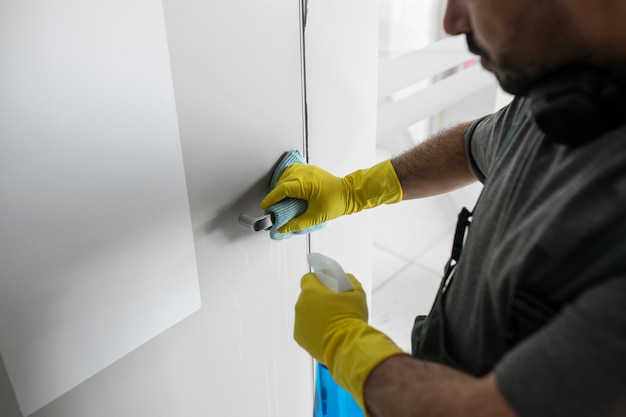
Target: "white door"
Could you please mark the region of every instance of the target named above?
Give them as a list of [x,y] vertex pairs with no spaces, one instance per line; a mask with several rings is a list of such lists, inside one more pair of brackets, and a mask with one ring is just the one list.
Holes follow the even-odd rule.
[[[180,137],[179,147],[154,155],[153,162],[158,168],[170,156],[175,171],[181,143],[185,176],[167,175],[154,189],[167,197],[141,206],[138,219],[159,211],[187,185],[189,206],[181,205],[173,219],[160,216],[162,230],[180,230],[178,239],[185,244],[185,226],[169,224],[186,221],[197,261],[180,280],[186,280],[198,270],[193,282],[199,288],[201,308],[191,296],[186,314],[197,311],[167,329],[156,329],[156,336],[128,353],[129,345],[119,347],[119,340],[106,340],[115,362],[63,393],[57,399],[31,392],[29,384],[18,387],[24,414],[65,417],[158,416],[305,416],[312,410],[312,369],[310,357],[292,341],[293,307],[299,291],[299,277],[306,269],[306,238],[274,243],[266,233],[254,233],[237,224],[239,214],[257,214],[259,201],[267,190],[271,168],[286,149],[304,149],[304,127],[301,11],[299,0],[230,1],[142,0],[108,2],[61,0],[53,2],[31,0],[18,9],[3,3],[0,12],[20,18],[2,29],[4,53],[16,60],[27,59],[29,51],[10,50],[12,45],[28,45],[32,37],[59,71],[71,70],[73,75],[63,79],[38,76],[50,69],[24,64],[44,86],[73,98],[80,96],[86,100],[84,107],[74,105],[71,119],[51,121],[46,136],[64,146],[75,130],[65,128],[69,122],[80,124],[82,115],[91,111],[94,97],[104,97],[128,81],[130,89],[164,70],[155,64],[135,73],[135,79],[107,79],[100,84],[93,72],[107,73],[134,60],[141,70],[145,54],[120,56],[109,45],[124,44],[123,35],[169,51]],[[111,114],[114,104],[101,113],[102,128],[117,132],[113,125],[141,120],[149,130],[173,114],[154,112],[150,100],[161,100],[156,96],[121,114]],[[7,109],[19,104],[23,120],[11,121],[18,131],[5,146],[17,143],[24,126],[36,126],[43,111],[29,119],[27,98],[20,89],[2,100]],[[62,309],[67,288],[42,274],[30,276],[29,286],[47,285],[46,301],[58,296],[57,306]],[[2,373],[0,416],[19,416],[9,377]],[[100,163],[96,155],[82,154],[71,146],[55,155],[57,165],[80,157],[87,171]],[[84,56],[58,48],[51,51],[45,48],[67,34],[68,27],[76,32],[70,43],[82,45]],[[121,284],[113,280],[89,294],[96,303]],[[106,326],[108,316],[117,314],[115,302],[107,302],[110,310],[97,312],[101,320],[84,325]],[[42,223],[56,232],[58,242],[66,242],[62,227],[52,215]],[[82,262],[90,262],[91,241],[84,244],[84,252],[64,251]],[[123,175],[108,184],[140,193],[141,186],[126,183]],[[163,232],[149,235],[147,246],[159,241],[167,245],[174,237]],[[142,329],[171,311],[167,306],[144,318]],[[152,151],[155,142],[147,140],[133,148],[139,158]],[[104,67],[93,64],[91,47],[105,52]],[[54,319],[46,326],[44,317],[38,328],[56,340]],[[171,248],[152,254],[156,266],[172,255]],[[91,314],[92,302],[84,301],[73,315]],[[149,280],[137,285],[138,299],[152,288]],[[24,245],[10,254],[26,261],[28,248]],[[20,147],[26,165],[26,152],[41,161],[46,156]],[[102,190],[88,188],[84,197],[97,199]],[[123,269],[134,268],[135,258],[125,259]],[[135,140],[132,136],[120,144],[110,143],[111,149]],[[26,372],[38,376],[38,367],[26,367]],[[114,156],[109,163],[111,172],[118,170]],[[104,38],[92,34],[103,24]],[[4,279],[4,295],[14,290]],[[39,178],[44,177],[37,166],[29,166]],[[45,213],[46,207],[30,208],[34,213]],[[85,267],[90,272],[102,266],[94,263]],[[151,87],[171,89],[171,78],[168,83]],[[33,94],[35,100],[47,101],[46,95]],[[174,265],[169,278],[182,271]],[[34,188],[33,195],[51,191]],[[184,179],[182,183],[172,184],[172,178]],[[3,249],[12,249],[10,242],[4,242]],[[142,92],[131,91],[129,100]],[[58,264],[64,260],[53,258],[50,262]],[[11,77],[30,76],[13,72]],[[120,109],[129,104],[119,101]],[[153,28],[160,23],[162,32]],[[189,257],[182,263],[189,267]]]

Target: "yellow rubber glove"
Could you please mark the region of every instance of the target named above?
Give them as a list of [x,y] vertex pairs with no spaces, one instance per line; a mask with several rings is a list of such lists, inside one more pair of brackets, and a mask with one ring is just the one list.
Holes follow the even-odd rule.
[[386,358],[403,353],[401,349],[385,335],[367,324],[368,314],[365,294],[361,285],[352,275],[347,274],[356,289],[347,292],[335,293],[326,288],[312,272],[302,277],[301,286],[302,290],[296,306],[296,314],[294,330],[294,337],[297,343],[310,353],[316,360],[327,366],[336,382],[349,392],[365,412],[366,410],[363,395],[364,384],[372,370]]
[[261,209],[265,210],[274,204],[288,197],[306,200],[308,204],[306,211],[293,219],[279,229],[279,233],[288,233],[302,230],[346,214],[350,214],[386,203],[396,203],[402,201],[402,187],[391,163],[388,159],[368,169],[356,171],[342,178],[335,176],[316,166],[301,164],[294,164],[285,169],[274,189],[261,201]]

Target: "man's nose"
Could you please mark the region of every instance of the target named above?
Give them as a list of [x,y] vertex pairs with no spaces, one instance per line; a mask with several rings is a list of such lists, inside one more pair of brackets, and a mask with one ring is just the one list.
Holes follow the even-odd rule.
[[447,2],[445,14],[443,20],[443,28],[445,32],[451,35],[456,35],[471,32],[471,27],[469,18],[466,7],[466,0],[448,0]]

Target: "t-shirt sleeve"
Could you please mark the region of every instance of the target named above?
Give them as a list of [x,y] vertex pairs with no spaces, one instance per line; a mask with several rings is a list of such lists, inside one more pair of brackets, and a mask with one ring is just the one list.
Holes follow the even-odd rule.
[[567,306],[546,326],[511,350],[496,367],[496,377],[502,394],[521,417],[588,416],[616,417],[626,415],[626,276],[620,276],[596,285],[581,295],[572,303]]
[[500,147],[506,136],[516,116],[523,104],[523,98],[514,98],[512,102],[495,113],[476,120],[471,123],[465,131],[463,136],[464,144],[471,168],[479,181],[484,182]]

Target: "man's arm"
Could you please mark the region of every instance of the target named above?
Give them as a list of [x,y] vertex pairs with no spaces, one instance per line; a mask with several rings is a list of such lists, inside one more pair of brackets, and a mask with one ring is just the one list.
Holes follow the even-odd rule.
[[451,191],[476,181],[465,151],[463,135],[469,123],[464,123],[438,133],[426,141],[392,160],[385,160],[369,168],[356,171],[342,178],[336,176],[316,166],[300,164],[293,164],[285,169],[274,189],[267,194],[261,203],[261,209],[266,210],[286,198],[307,200],[307,207],[304,213],[291,220],[278,230],[281,234],[303,230],[315,225],[347,214],[351,214],[383,204],[397,203],[404,199],[424,197]]
[[442,416],[467,417],[473,416],[488,417],[516,417],[515,413],[506,402],[499,390],[493,373],[481,378],[477,378],[443,365],[419,360],[407,355],[395,355],[377,365],[366,380],[364,388],[364,400],[371,417],[417,417],[421,416],[436,417]]
[[471,184],[477,180],[470,166],[463,142],[463,135],[469,123],[463,123],[448,129],[443,130],[414,148],[391,160],[393,166],[402,186],[404,200],[425,197],[443,193]]
[[336,382],[349,392],[361,407],[369,412],[368,417],[440,416],[455,417],[512,417],[516,416],[501,395],[492,375],[482,378],[477,378],[443,365],[419,360],[407,355],[387,336],[367,324],[368,312],[365,293],[359,281],[351,275],[347,274],[355,290],[338,293],[332,292],[319,281],[315,274],[308,273],[301,280],[301,293],[295,308],[294,339],[318,361],[327,366]]

